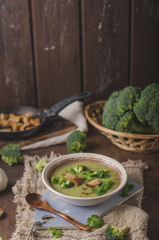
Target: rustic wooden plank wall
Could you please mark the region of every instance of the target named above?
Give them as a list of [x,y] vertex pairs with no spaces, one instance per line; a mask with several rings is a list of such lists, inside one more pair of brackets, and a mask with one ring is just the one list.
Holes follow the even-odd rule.
[[30,15],[27,0],[19,1],[14,0],[10,1],[0,0],[0,105],[3,106],[21,104],[36,105],[36,98],[33,66],[34,64],[32,57],[31,32],[30,34]]
[[131,57],[130,84],[138,85],[141,87],[145,87],[148,83],[154,82],[159,83],[159,0],[132,0],[131,13]]
[[82,14],[82,22],[83,30],[82,34],[83,38],[83,52],[84,86],[85,90],[89,89],[95,93],[94,100],[97,98],[100,99],[106,99],[112,91],[122,88],[128,84],[129,58],[129,1],[125,0],[121,1],[111,0],[94,1],[90,0],[82,0],[81,10]]
[[35,56],[36,70],[36,76],[38,96],[38,102],[40,107],[45,106],[50,106],[57,101],[81,91],[81,83],[80,60],[80,50],[79,7],[79,1],[77,0],[64,1],[54,0],[53,1],[47,0],[42,0],[36,1],[32,0],[31,2],[33,21],[33,32]]
[[0,106],[22,104],[40,107],[49,107],[55,103],[69,96],[82,91],[92,91],[94,96],[87,101],[102,99],[106,99],[112,91],[123,88],[128,85],[134,85],[143,87],[152,82],[159,82],[159,1],[155,0],[125,0],[121,1],[113,0],[18,0],[0,0]]

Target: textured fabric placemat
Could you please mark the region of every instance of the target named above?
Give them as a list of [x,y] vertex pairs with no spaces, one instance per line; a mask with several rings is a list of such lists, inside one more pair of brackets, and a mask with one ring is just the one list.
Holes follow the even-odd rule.
[[[126,203],[116,208],[110,213],[103,217],[105,223],[103,227],[93,231],[87,232],[80,230],[63,230],[62,235],[61,240],[105,240],[104,231],[108,225],[115,225],[119,227],[126,225],[131,227],[127,240],[148,240],[147,236],[148,214],[141,209],[141,204],[142,200],[143,192],[140,192]],[[12,190],[14,194],[14,201],[17,205],[16,214],[16,230],[12,235],[11,240],[26,240],[31,226],[34,221],[34,215],[35,211],[26,204],[25,199],[26,195],[31,192],[43,193],[47,190],[42,182],[41,173],[33,169],[33,165],[38,158],[38,156],[32,156],[24,155],[24,173],[21,179],[17,181],[15,185]],[[137,161],[129,160],[126,162],[122,163],[128,173],[128,177],[142,184],[143,184],[143,170],[147,168],[146,164],[140,160]],[[51,240],[52,238],[50,233],[43,235],[43,231],[36,230],[33,235],[33,239],[38,240]],[[49,158],[47,156],[43,156],[49,161],[55,159],[57,156],[52,152]]]

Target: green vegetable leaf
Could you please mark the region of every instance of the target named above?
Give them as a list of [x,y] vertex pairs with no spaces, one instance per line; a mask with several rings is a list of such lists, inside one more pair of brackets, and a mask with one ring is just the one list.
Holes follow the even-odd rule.
[[96,228],[94,229],[101,228],[104,224],[104,220],[97,215],[92,215],[92,216],[87,218],[87,225],[91,228]]
[[87,170],[82,172],[83,177],[89,181],[94,180],[95,179],[94,172],[91,170]]
[[87,169],[86,171],[82,171],[84,172],[82,173],[84,178],[85,178],[89,181],[93,180],[98,177],[99,178],[106,178],[110,177],[108,173],[108,171],[104,170],[100,170],[96,172],[95,172],[91,170]]
[[72,168],[65,171],[68,173],[76,174],[76,173],[75,169]]
[[51,228],[48,228],[48,231],[52,233],[52,238],[57,239],[55,238],[59,238],[63,235],[61,235],[62,230],[57,230],[57,229],[53,227],[49,227]]
[[126,185],[124,186],[120,195],[123,197],[124,197],[128,196],[130,191],[134,188],[134,185],[132,184],[126,183]]
[[100,186],[94,188],[93,191],[95,193],[99,195],[100,196],[106,193],[111,187],[113,183],[113,181],[109,179],[105,179],[107,180],[104,180]]
[[96,172],[96,176],[100,178],[107,178],[111,176],[109,175],[107,170],[100,170]]

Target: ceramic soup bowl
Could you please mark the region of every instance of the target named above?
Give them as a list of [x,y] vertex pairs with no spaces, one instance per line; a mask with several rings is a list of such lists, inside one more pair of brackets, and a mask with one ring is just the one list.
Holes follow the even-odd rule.
[[[107,156],[99,154],[91,153],[75,153],[73,154],[69,154],[58,157],[47,164],[42,173],[42,178],[43,182],[47,188],[49,190],[56,195],[61,198],[65,201],[71,204],[81,206],[90,206],[99,204],[105,201],[110,197],[121,190],[125,185],[127,181],[127,174],[125,168],[117,161]],[[75,183],[74,187],[67,188],[63,184],[64,190],[58,191],[56,187],[61,188],[60,184],[56,184],[56,179],[59,178],[55,173],[57,169],[64,168],[61,179],[65,181],[67,170],[69,173],[72,168],[71,164],[75,164],[72,166],[84,166],[88,163],[89,168],[94,174],[95,172],[93,168],[93,172],[92,170],[93,166],[98,165],[98,169],[95,173],[99,172],[99,166],[101,170],[108,168],[108,176],[110,171],[115,172],[116,176],[115,178],[118,178],[118,182],[115,187],[111,190],[106,192],[101,194],[103,195],[98,194],[94,194],[89,196],[89,193],[94,191],[93,189],[100,186],[102,182],[96,186],[91,186],[87,187],[86,185],[89,185],[92,179],[87,180],[87,184],[85,177],[88,178],[87,172],[85,172],[84,179],[82,187],[83,191],[80,196],[76,195],[76,191],[79,186]],[[67,175],[67,177],[73,176],[74,172]],[[82,195],[86,188],[86,195]],[[52,177],[55,179],[51,182]],[[83,172],[79,173],[83,175]],[[51,184],[54,181],[55,184]],[[80,179],[79,175],[77,178]],[[109,179],[109,175],[107,179]],[[92,178],[95,179],[96,177]]]

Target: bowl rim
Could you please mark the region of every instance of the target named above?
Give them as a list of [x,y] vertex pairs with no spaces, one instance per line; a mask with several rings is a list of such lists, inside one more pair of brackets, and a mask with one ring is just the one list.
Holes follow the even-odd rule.
[[[127,183],[128,177],[127,173],[124,167],[121,163],[114,159],[105,155],[95,153],[91,153],[86,152],[82,153],[76,153],[68,154],[60,156],[55,159],[51,160],[45,167],[43,170],[42,175],[42,180],[44,184],[49,190],[53,192],[57,195],[64,198],[72,200],[89,201],[99,199],[103,199],[107,197],[111,196],[120,191],[125,185]],[[81,156],[86,158],[90,157],[94,158],[103,160],[107,160],[108,164],[111,163],[111,167],[113,168],[113,166],[119,171],[122,177],[120,183],[117,188],[116,188],[112,191],[108,193],[104,194],[100,196],[92,197],[76,197],[63,194],[59,192],[52,188],[48,180],[48,175],[50,172],[51,167],[52,167],[57,164],[59,160],[64,160],[76,158],[82,157]]]

